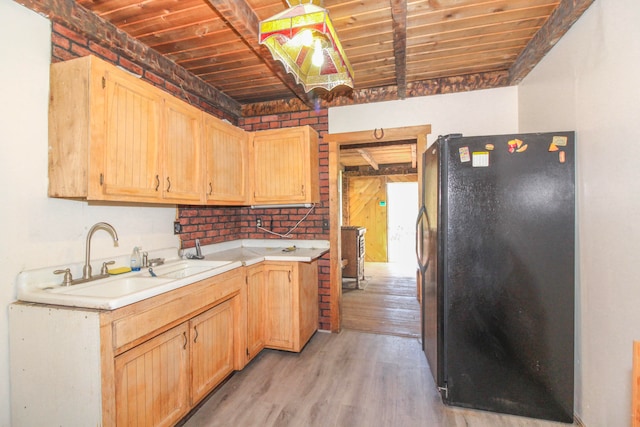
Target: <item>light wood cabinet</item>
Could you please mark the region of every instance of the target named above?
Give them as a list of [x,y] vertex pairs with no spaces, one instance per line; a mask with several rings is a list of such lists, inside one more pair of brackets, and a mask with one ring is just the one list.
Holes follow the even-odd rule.
[[318,321],[318,283],[317,260],[309,263],[299,262],[273,262],[269,261],[264,263],[265,297],[265,347],[299,352],[317,329]]
[[52,64],[50,74],[49,137],[49,196],[93,200],[153,203],[238,205],[316,203],[320,201],[318,167],[318,134],[308,126],[261,131],[250,133],[209,115],[126,72],[94,56],[87,56]]
[[253,192],[251,202],[257,204],[319,203],[318,148],[318,134],[308,126],[301,127],[288,128],[260,131],[252,133],[252,176]]
[[162,163],[164,167],[162,191],[163,200],[198,204],[202,198],[202,157],[201,130],[202,112],[196,108],[175,98],[164,97],[164,123],[162,139],[163,152]]
[[156,190],[160,177],[160,144],[159,135],[162,116],[162,99],[156,90],[132,76],[92,56],[53,64],[51,70],[49,121],[49,195],[53,197],[77,197],[95,200],[140,200],[147,201],[159,198]]
[[218,384],[234,370],[233,358],[234,354],[233,336],[234,332],[234,321],[233,308],[230,301],[226,301],[198,316],[189,321],[191,369],[191,405],[195,405],[203,398]]
[[248,205],[249,166],[250,162],[248,149],[249,139],[249,134],[243,130],[204,113],[203,126],[203,135],[205,164],[204,183],[205,201],[209,204],[234,205]]
[[264,281],[263,262],[246,268],[247,296],[247,361],[252,359],[265,347],[265,322],[266,318],[265,313],[265,286]]
[[157,203],[199,203],[202,197],[201,111],[122,70],[93,56],[87,56],[51,65],[49,119],[49,196],[97,200]]
[[117,415],[116,426],[172,426],[187,412],[189,407],[187,327],[184,323],[120,355],[115,358],[115,403]]

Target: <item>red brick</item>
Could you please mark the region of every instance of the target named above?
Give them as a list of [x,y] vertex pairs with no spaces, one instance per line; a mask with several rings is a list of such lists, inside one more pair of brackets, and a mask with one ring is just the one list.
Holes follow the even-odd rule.
[[67,38],[81,45],[87,46],[88,42],[87,39],[79,34],[59,24],[54,21],[52,27],[52,31],[59,34],[63,37]]
[[270,128],[268,123],[261,123],[253,126],[253,130],[255,131],[271,129]]
[[137,75],[142,76],[144,72],[144,69],[138,65],[126,59],[121,57],[119,60],[119,65],[121,66],[125,69]]
[[58,47],[54,46],[52,50],[52,56],[58,60],[59,61],[53,61],[51,62],[56,62],[69,60],[72,59],[77,58],[77,55],[75,55],[69,51],[68,50],[64,50]]
[[94,42],[89,42],[89,49],[97,54],[101,57],[107,60],[112,63],[117,63],[118,55],[114,53],[110,50],[103,47],[99,45]]
[[71,51],[79,57],[82,57],[90,55],[91,53],[86,47],[73,43],[72,42]]
[[52,32],[51,37],[52,43],[54,46],[58,46],[66,50],[70,48],[71,43],[69,39],[58,34]]
[[287,121],[283,121],[281,124],[283,128],[288,127],[295,127],[299,126],[299,121],[297,120],[289,120]]

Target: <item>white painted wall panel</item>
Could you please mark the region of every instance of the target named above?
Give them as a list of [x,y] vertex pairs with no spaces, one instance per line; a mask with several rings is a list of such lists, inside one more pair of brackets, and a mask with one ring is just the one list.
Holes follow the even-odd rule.
[[433,130],[427,139],[428,145],[435,141],[438,135],[453,133],[462,133],[466,136],[513,133],[517,131],[518,108],[516,87],[502,88],[414,98],[403,100],[329,108],[329,133],[351,132],[381,128],[390,128],[430,124]]

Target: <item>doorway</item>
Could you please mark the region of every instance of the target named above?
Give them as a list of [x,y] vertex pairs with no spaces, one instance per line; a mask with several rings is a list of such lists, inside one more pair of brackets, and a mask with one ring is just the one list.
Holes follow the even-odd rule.
[[393,264],[397,264],[408,268],[415,267],[416,263],[415,254],[415,246],[416,232],[415,223],[418,211],[419,202],[418,191],[418,183],[417,182],[391,182],[387,183],[387,198],[388,202],[387,217],[387,248],[388,257],[387,262]]
[[[341,217],[341,201],[339,188],[341,164],[340,150],[343,145],[361,144],[374,146],[381,142],[415,140],[413,158],[419,157],[426,147],[426,137],[431,131],[431,125],[422,125],[409,127],[354,132],[327,134],[322,138],[328,145],[329,169],[329,198],[330,232],[330,285],[328,298],[329,306],[330,326],[331,332],[339,332],[342,326],[341,318],[342,288],[342,264],[340,243]],[[418,176],[422,176],[422,165],[417,161],[417,168]],[[419,193],[421,192],[420,183],[418,183]]]
[[[349,278],[343,278],[342,318],[343,328],[368,332],[418,338],[420,334],[420,308],[416,295],[415,220],[418,209],[418,186],[416,173],[409,174],[370,176],[349,176],[344,179],[343,191],[348,195],[342,199],[346,205],[343,218],[349,230],[364,228],[365,251],[364,278],[359,281]],[[343,249],[350,250],[351,242],[347,240],[342,243]]]

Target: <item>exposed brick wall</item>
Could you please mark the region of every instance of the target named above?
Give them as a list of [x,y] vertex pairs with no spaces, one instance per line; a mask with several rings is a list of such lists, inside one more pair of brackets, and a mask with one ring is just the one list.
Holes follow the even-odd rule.
[[135,63],[123,56],[114,52],[106,40],[103,46],[55,21],[52,24],[52,59],[53,63],[91,55],[98,57],[108,62],[121,67],[141,77],[141,79],[194,106],[216,117],[228,120],[237,126],[237,118],[225,112],[208,102],[197,94],[185,91],[180,86],[179,82],[166,79],[146,69],[144,63]]
[[[281,239],[279,237],[260,230],[255,227],[256,218],[262,218],[264,228],[282,234],[298,223],[310,209],[300,208],[251,209],[247,207],[219,207],[181,206],[179,210],[179,220],[183,226],[183,232],[180,237],[184,248],[193,247],[197,237],[203,245],[247,238],[256,239]],[[315,129],[320,136],[318,145],[320,200],[308,216],[291,234],[291,239],[312,240],[329,240],[329,230],[322,227],[323,221],[329,221],[329,191],[328,144],[324,142],[323,137],[328,131],[328,110],[322,109],[315,111],[305,111],[272,115],[240,118],[238,125],[248,131],[252,131],[308,125]],[[320,324],[321,329],[331,330],[329,252],[318,261],[319,266]]]

